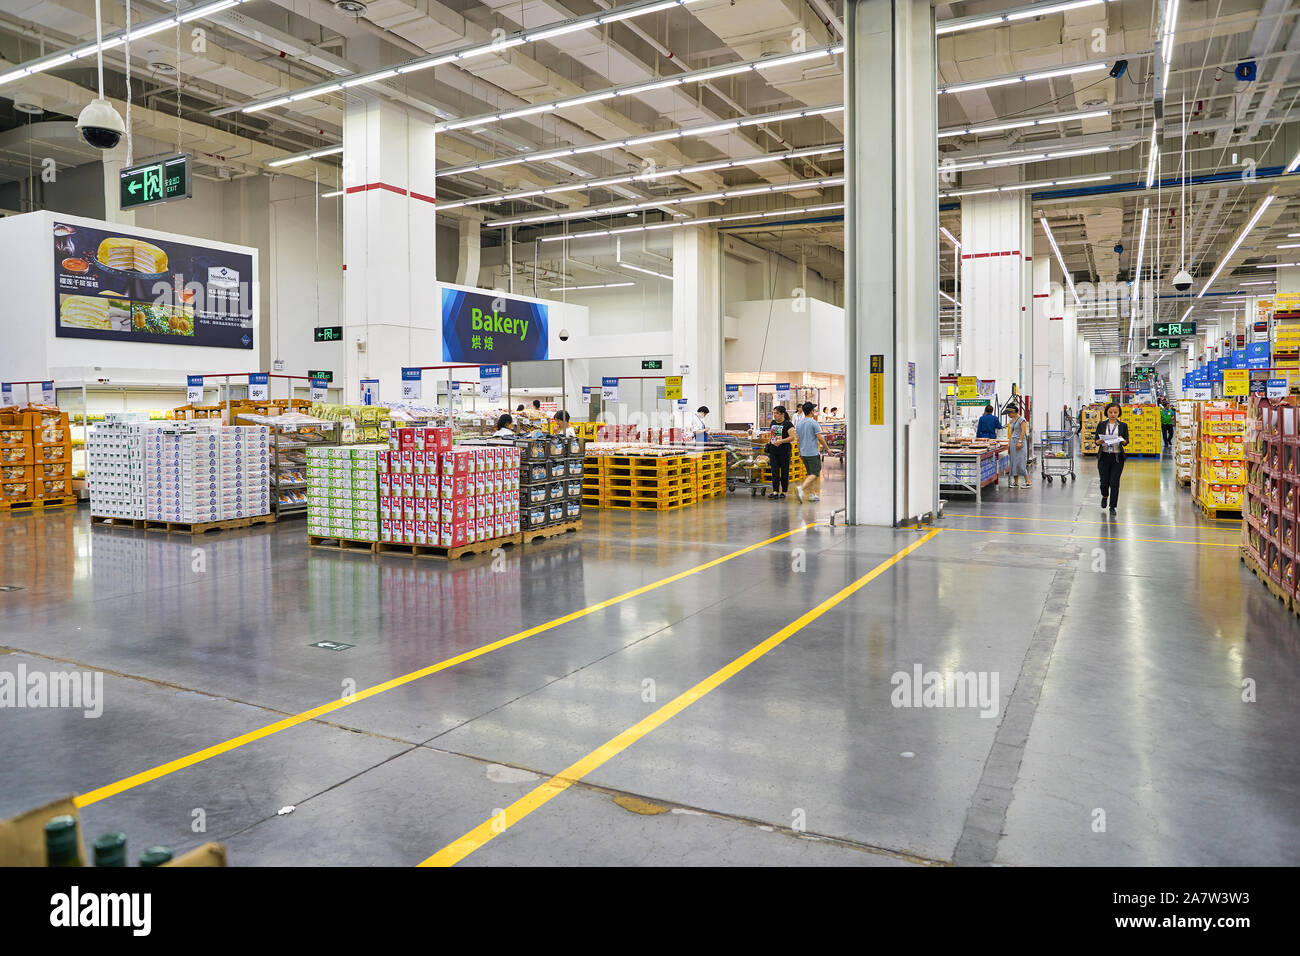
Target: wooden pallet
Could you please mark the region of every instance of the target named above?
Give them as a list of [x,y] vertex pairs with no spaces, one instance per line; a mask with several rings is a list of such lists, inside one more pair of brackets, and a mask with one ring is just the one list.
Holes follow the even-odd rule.
[[9,512],[39,511],[45,509],[77,504],[78,500],[77,496],[63,496],[52,498],[44,498],[22,501],[10,500],[0,501],[0,513]]
[[361,553],[375,553],[378,549],[378,542],[356,539],[341,538],[334,536],[321,536],[308,534],[308,547],[331,550]]
[[1197,504],[1204,516],[1210,520],[1216,520],[1221,517],[1225,519],[1236,518],[1242,518],[1242,512],[1240,508],[1221,508],[1217,509],[1209,507],[1202,501],[1198,499]]
[[1273,579],[1266,569],[1261,566],[1249,555],[1244,555],[1243,559],[1254,574],[1265,586],[1273,596],[1294,612],[1300,615],[1300,604],[1293,594],[1288,593],[1282,585]]
[[540,539],[558,536],[571,532],[576,532],[582,530],[582,518],[571,521],[523,531],[523,543],[528,544]]
[[120,517],[114,517],[92,514],[90,518],[92,526],[97,524],[109,527],[128,527],[138,529],[144,529],[144,521],[139,519],[135,519]]
[[378,553],[424,558],[454,560],[467,556],[490,553],[497,549],[523,543],[523,532],[450,548],[433,545],[411,544],[395,542],[377,542],[376,547]]
[[273,513],[255,516],[207,522],[176,522],[145,519],[142,523],[145,530],[163,533],[175,533],[195,535],[203,535],[211,532],[236,529],[275,523],[277,519]]
[[1178,484],[1183,487],[1188,487],[1193,483],[1194,479],[1190,478],[1176,478]]

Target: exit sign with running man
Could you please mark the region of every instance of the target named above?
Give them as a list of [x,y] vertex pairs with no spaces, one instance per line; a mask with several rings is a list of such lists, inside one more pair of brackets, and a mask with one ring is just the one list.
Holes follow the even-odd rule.
[[119,177],[120,192],[119,205],[124,210],[179,199],[187,199],[192,197],[192,185],[190,165],[193,157],[189,154],[177,154],[145,163],[123,168]]

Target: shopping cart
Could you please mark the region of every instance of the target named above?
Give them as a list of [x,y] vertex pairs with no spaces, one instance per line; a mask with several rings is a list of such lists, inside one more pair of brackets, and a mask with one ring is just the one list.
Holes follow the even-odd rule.
[[1076,480],[1073,446],[1074,442],[1073,432],[1068,430],[1053,431],[1045,430],[1042,434],[1042,439],[1040,455],[1042,480],[1050,484],[1054,477],[1060,477],[1063,485],[1067,479]]

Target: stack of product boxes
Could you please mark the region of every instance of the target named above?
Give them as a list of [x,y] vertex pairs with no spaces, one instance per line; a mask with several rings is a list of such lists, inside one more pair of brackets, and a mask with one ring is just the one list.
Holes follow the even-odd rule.
[[271,511],[269,483],[271,471],[270,429],[265,425],[226,426],[220,430],[220,489],[222,517],[226,519],[248,517],[266,514]]
[[387,452],[387,446],[378,444],[314,447],[306,448],[308,468],[308,534],[313,536],[371,542],[380,541],[377,464],[379,456]]
[[1187,399],[1177,401],[1174,456],[1177,480],[1190,484],[1195,479],[1198,454],[1198,425],[1196,401]]
[[1246,409],[1228,401],[1200,402],[1200,458],[1198,464],[1198,497],[1205,508],[1211,510],[1240,510],[1243,506],[1244,492],[1247,481],[1245,436],[1246,430]]
[[31,405],[20,409],[0,408],[0,501],[23,501],[64,497],[72,494],[71,469],[71,439],[67,414],[52,406]]
[[551,437],[541,439],[527,439],[518,449],[522,454],[519,476],[522,487],[520,497],[525,531],[579,520],[581,516],[585,456],[582,438]]
[[520,530],[519,493],[519,449],[504,445],[451,445],[451,428],[397,428],[390,436],[390,449],[378,455],[380,541],[386,542],[454,548],[516,535]]
[[104,422],[88,429],[87,446],[87,487],[89,492],[91,514],[97,516],[142,520],[144,516],[144,484],[141,425],[149,420],[146,412],[105,413]]
[[206,423],[192,425],[144,427],[141,437],[144,503],[143,516],[144,520],[201,523],[223,520],[220,486],[222,439],[219,426]]

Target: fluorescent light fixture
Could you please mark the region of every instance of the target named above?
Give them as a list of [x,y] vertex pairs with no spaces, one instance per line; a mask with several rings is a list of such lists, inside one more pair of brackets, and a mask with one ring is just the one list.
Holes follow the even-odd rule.
[[590,24],[580,21],[574,21],[527,34],[527,42],[539,42],[557,36],[589,28]]
[[1158,156],[1157,143],[1157,131],[1153,122],[1153,126],[1149,146],[1149,151],[1147,171],[1145,183],[1145,188],[1151,188],[1155,178],[1156,173]]
[[631,287],[636,283],[629,281],[627,282],[617,282],[601,284],[582,285],[572,286],[560,286],[554,287],[549,291],[556,292],[568,292],[594,290],[610,288]]
[[998,192],[1010,192],[1104,181],[1109,181],[1113,176],[1106,175],[1075,177],[999,186],[981,187],[940,193],[941,197],[958,197]]
[[343,153],[343,147],[339,145],[311,150],[281,158],[267,163],[268,167],[279,167],[302,161],[311,160],[325,156]]
[[[1203,285],[1197,296],[1198,299],[1204,296],[1212,284],[1228,263],[1267,209],[1276,198],[1272,193],[1264,197],[1259,206],[1233,242],[1219,264],[1209,278]],[[1270,266],[1261,266],[1265,269]],[[1173,0],[1176,6],[1177,0]]]
[[1113,148],[1109,145],[1103,145],[1088,148],[1034,153],[1018,154],[982,160],[974,160],[941,166],[943,170],[961,171],[971,169],[1017,165],[1092,154],[1109,151]]
[[344,195],[345,190],[338,190],[322,194],[321,193],[319,198],[325,199],[332,198]]
[[1067,269],[1053,234],[1045,217],[1040,217],[1040,221],[1050,245],[1076,305],[1082,304],[1076,292],[1071,272]]
[[947,300],[955,305],[960,306],[960,303],[952,296],[946,293],[942,289],[937,290],[940,296]]
[[939,232],[944,236],[945,236],[954,247],[959,250],[961,248],[961,244],[955,237],[946,227],[940,226]]
[[[806,215],[818,212],[844,210],[844,203],[831,203],[807,207],[776,209],[758,213],[750,213],[681,220],[634,226],[588,231],[572,234],[562,234],[540,237],[540,241],[545,242],[572,241],[581,239],[598,238],[681,227],[747,220],[772,218],[799,214]],[[775,227],[785,223],[774,223]]]
[[1108,116],[1112,113],[1108,108],[1071,113],[1065,113],[1020,120],[1013,120],[942,130],[937,134],[939,139],[965,135],[977,135],[1029,127],[1046,126]]
[[1138,300],[1140,293],[1141,272],[1144,255],[1145,245],[1150,211],[1150,207],[1144,205],[1139,236],[1138,246],[1131,298],[1134,303]]
[[1247,281],[1239,282],[1239,286],[1271,285],[1276,284],[1277,279],[1267,279],[1269,280]]
[[1062,0],[1062,2],[1048,2],[1031,4],[1005,11],[988,14],[980,14],[946,20],[936,24],[936,36],[941,36],[1009,23],[1024,19],[1048,15],[1101,4],[1108,0]]
[[[638,83],[615,87],[599,92],[607,98],[633,95],[659,89],[702,82],[701,78],[716,71],[715,67],[683,73],[647,83]],[[833,57],[842,47],[823,47],[814,50],[780,56],[764,57],[734,65],[761,71],[772,69],[809,60]],[[534,106],[459,119],[435,125],[435,133],[442,133],[473,126],[484,126],[508,120],[539,110]],[[590,101],[591,94],[555,100],[541,106],[559,110]]]
[[1283,249],[1300,248],[1300,243],[1292,243],[1290,244],[1281,244],[1276,246],[1277,249]]
[[748,187],[705,193],[693,193],[674,196],[655,198],[643,201],[569,210],[561,213],[544,213],[520,217],[487,221],[482,224],[484,228],[498,228],[509,226],[560,222],[570,219],[614,215],[630,211],[649,209],[678,204],[717,201],[764,193],[777,193],[805,189],[841,186],[844,182],[843,176],[809,180],[799,180],[782,184],[767,184],[757,187]]
[[771,154],[716,161],[628,174],[534,189],[502,193],[439,204],[439,211],[445,211],[461,207],[553,195],[676,176],[681,176],[727,168],[739,168],[812,156],[843,152],[843,143]]
[[662,279],[671,281],[674,277],[670,274],[666,274],[628,263],[620,260],[617,264],[622,268],[627,269],[652,276]]
[[965,92],[1063,76],[1075,75],[1110,68],[1109,61],[1102,61],[1013,75],[966,83],[942,86],[937,89],[938,94]]
[[1166,15],[1162,31],[1162,48],[1163,74],[1161,91],[1162,97],[1167,88],[1170,72],[1170,66],[1173,49],[1179,4],[1179,0],[1166,0],[1165,11]]

